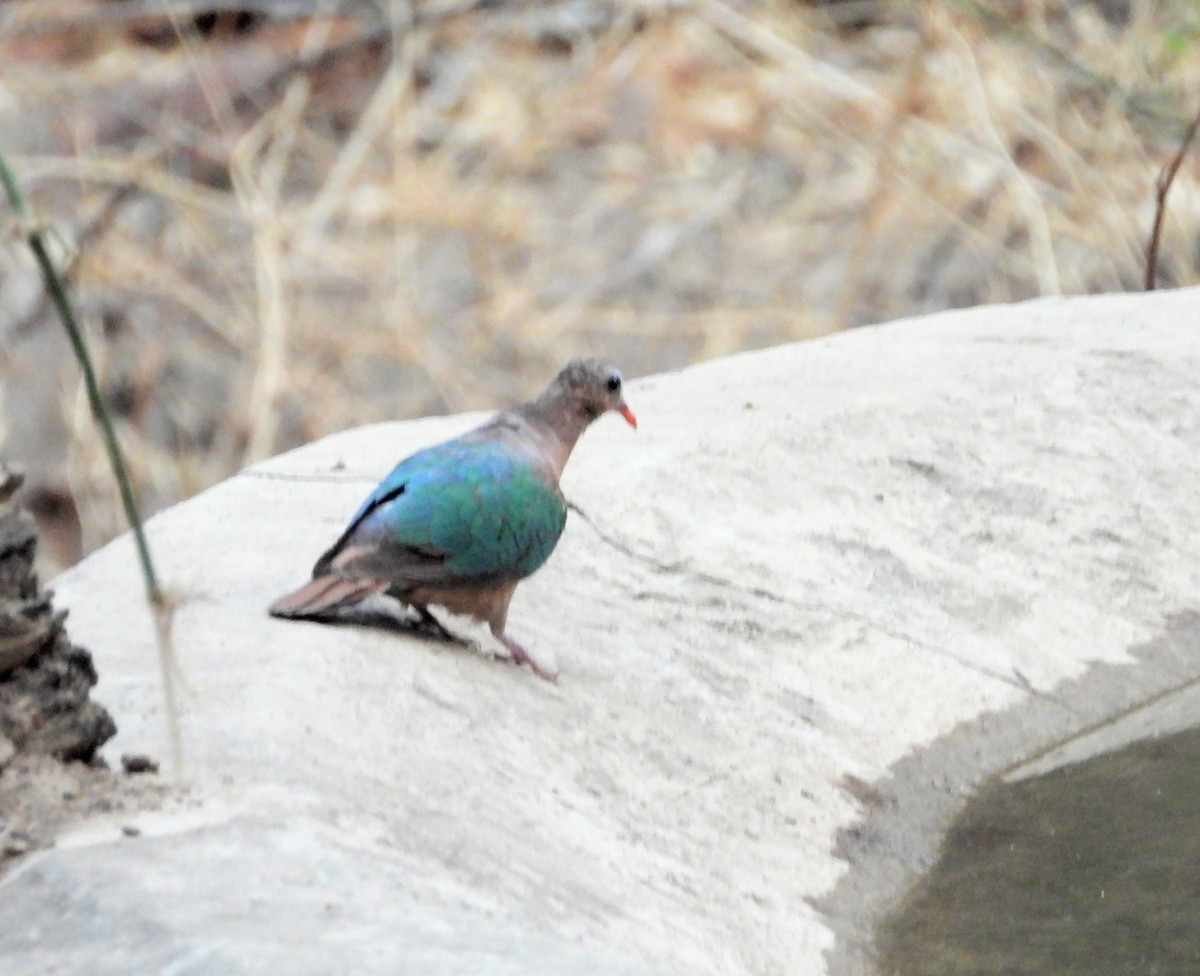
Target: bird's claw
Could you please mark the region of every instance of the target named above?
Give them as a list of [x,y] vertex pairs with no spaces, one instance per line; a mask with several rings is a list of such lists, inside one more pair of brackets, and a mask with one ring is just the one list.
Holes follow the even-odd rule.
[[548,671],[537,664],[530,658],[526,657],[524,661],[519,661],[514,658],[514,664],[520,665],[527,664],[536,676],[550,683],[554,684],[558,683],[558,671]]
[[558,673],[544,668],[520,645],[511,639],[503,636],[497,635],[510,653],[512,663],[517,666],[528,665],[535,675],[551,683],[558,683]]

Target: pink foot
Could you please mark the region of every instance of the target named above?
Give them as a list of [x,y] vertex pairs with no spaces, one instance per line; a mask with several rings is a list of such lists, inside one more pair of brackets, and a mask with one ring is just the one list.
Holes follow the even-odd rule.
[[503,634],[496,634],[498,638],[510,652],[513,663],[517,665],[527,664],[538,677],[553,683],[557,683],[557,673],[547,670],[537,663],[529,653],[517,642]]

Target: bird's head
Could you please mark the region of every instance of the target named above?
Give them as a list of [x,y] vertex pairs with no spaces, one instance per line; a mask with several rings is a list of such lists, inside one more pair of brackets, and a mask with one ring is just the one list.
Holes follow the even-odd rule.
[[624,400],[622,373],[617,369],[597,358],[571,360],[558,375],[557,382],[569,396],[577,402],[581,411],[590,420],[594,420],[610,410],[619,413],[632,427],[637,428],[637,418]]

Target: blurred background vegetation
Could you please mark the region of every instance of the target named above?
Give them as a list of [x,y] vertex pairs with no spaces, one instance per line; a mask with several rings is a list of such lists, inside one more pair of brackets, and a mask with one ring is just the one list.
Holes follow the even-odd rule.
[[[0,3],[0,142],[69,275],[147,511],[189,496],[255,461],[337,429],[369,422],[507,404],[537,390],[568,356],[589,352],[613,359],[633,375],[931,310],[1055,294],[1140,288],[1156,178],[1200,105],[1200,3],[1181,0],[364,0],[12,0]],[[0,456],[30,474],[25,500],[43,525],[43,573],[63,568],[126,527],[73,360],[16,226],[0,239]],[[1188,158],[1173,187],[1157,273],[1162,286],[1195,283],[1200,265],[1197,168]]]

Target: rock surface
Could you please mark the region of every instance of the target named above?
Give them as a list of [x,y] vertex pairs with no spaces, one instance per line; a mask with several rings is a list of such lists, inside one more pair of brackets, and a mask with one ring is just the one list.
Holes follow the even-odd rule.
[[[809,974],[869,972],[870,923],[933,852],[940,826],[973,784],[1187,686],[1200,676],[1196,618],[1200,479],[1200,336],[1192,329],[1197,292],[1055,300],[941,315],[719,361],[629,384],[641,432],[599,423],[576,450],[563,485],[607,538],[575,516],[550,564],[516,594],[510,630],[562,671],[556,687],[474,651],[417,640],[385,628],[281,622],[266,617],[265,604],[298,581],[370,487],[403,453],[466,428],[474,416],[351,430],[259,466],[154,519],[150,531],[163,574],[179,592],[175,659],[191,810],[149,813],[133,822],[96,819],[0,881],[0,951],[13,973],[442,974]],[[118,749],[169,756],[151,620],[139,606],[134,550],[123,538],[57,581],[79,636],[97,653],[102,695],[119,719]]]

